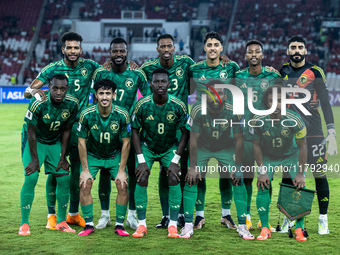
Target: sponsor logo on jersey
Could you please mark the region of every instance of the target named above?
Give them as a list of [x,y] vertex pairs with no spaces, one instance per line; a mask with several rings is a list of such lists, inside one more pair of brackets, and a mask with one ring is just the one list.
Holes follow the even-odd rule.
[[110,125],[111,130],[114,130],[112,131],[117,132],[119,130],[119,126],[118,122],[114,121],[112,121]]
[[65,120],[69,118],[70,116],[70,114],[69,109],[63,109],[61,115],[61,117]]
[[270,136],[270,135],[269,131],[264,132],[262,135],[265,136]]
[[201,80],[206,80],[206,78],[203,74],[199,79],[199,80],[203,81]]
[[29,110],[27,110],[25,117],[30,120],[32,120],[33,115],[31,111]]
[[88,75],[88,70],[85,68],[81,68],[81,72],[82,76],[87,77]]
[[151,115],[150,114],[147,118],[147,120],[154,120],[154,117]]
[[172,111],[170,112],[168,112],[166,116],[166,120],[167,119],[169,123],[173,123],[176,118],[176,116],[174,112]]
[[220,70],[219,77],[223,80],[224,80],[228,78],[228,74],[226,70],[222,70],[221,72]]
[[50,117],[48,113],[44,115],[43,118],[46,119],[50,119]]
[[260,87],[265,90],[266,89],[269,87],[269,84],[267,80],[262,80],[260,84]]
[[246,83],[244,83],[239,87],[242,88],[247,88],[247,87]]
[[320,158],[319,156],[319,158],[316,163],[320,163],[324,161],[321,156]]
[[94,125],[90,128],[93,129],[97,129],[98,131],[98,127],[97,124]]
[[282,128],[281,133],[282,136],[285,137],[289,137],[291,133],[290,129],[288,128]]
[[131,78],[127,78],[125,81],[125,86],[129,89],[131,89],[134,85],[134,80]]
[[284,80],[288,80],[288,76],[287,75],[282,79]]
[[184,69],[183,71],[182,67],[178,67],[175,72],[176,76],[181,77],[184,75]]
[[203,124],[203,127],[208,127],[209,129],[210,125],[207,121],[207,123]]

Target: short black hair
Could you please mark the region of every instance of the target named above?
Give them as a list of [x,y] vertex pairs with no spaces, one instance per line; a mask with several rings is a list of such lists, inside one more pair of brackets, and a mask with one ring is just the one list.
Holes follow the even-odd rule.
[[306,40],[301,36],[296,35],[294,36],[293,36],[289,38],[287,48],[289,48],[289,45],[293,42],[299,42],[304,44],[305,47],[306,45]]
[[155,74],[162,73],[166,74],[169,78],[169,73],[166,69],[162,68],[158,68],[156,69],[152,72],[152,76]]
[[246,50],[250,44],[251,45],[256,44],[260,46],[263,51],[263,45],[260,41],[256,40],[251,40],[247,42],[246,45]]
[[264,96],[262,100],[263,106],[264,104],[267,108],[268,106],[268,99],[269,95],[272,95],[273,93],[273,88],[277,88],[277,93],[280,94],[281,94],[281,85],[274,85],[269,87],[268,87],[265,92]]
[[114,93],[116,90],[117,86],[112,80],[108,79],[100,79],[102,80],[98,80],[94,85],[94,89],[96,92],[101,88],[105,89],[103,90],[108,90],[112,89],[112,93]]
[[79,34],[75,32],[70,31],[65,33],[64,33],[61,38],[62,46],[65,47],[65,42],[68,41],[79,41],[81,43],[83,40],[82,36]]
[[204,39],[203,43],[204,42],[205,45],[208,39],[216,39],[219,41],[221,42],[219,43],[223,44],[224,40],[223,42],[222,36],[219,33],[212,31],[213,32],[209,32],[205,35]]
[[162,39],[171,39],[174,43],[174,39],[172,35],[168,34],[162,34],[164,35],[160,35],[157,39],[157,45],[159,45],[159,41]]
[[49,87],[54,79],[59,80],[66,80],[67,84],[68,87],[68,79],[66,75],[64,74],[55,74],[51,77],[49,85]]
[[114,38],[111,42],[110,45],[110,49],[112,45],[113,44],[119,44],[124,43],[127,47],[127,43],[123,38],[117,37],[118,38]]

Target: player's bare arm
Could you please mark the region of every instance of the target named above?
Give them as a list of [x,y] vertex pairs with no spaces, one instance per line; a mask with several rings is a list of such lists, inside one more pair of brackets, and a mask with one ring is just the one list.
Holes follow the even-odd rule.
[[[27,87],[24,93],[24,97],[28,99],[29,99],[36,95],[37,98],[39,94],[43,101],[44,100],[47,98],[46,95],[43,90],[41,90],[44,84],[41,80],[37,79],[35,79],[31,84],[29,87]],[[39,99],[38,97],[37,99]]]
[[[262,189],[262,192],[264,192],[264,188],[268,189],[270,185],[270,181],[269,177],[266,173],[266,172],[260,170],[258,174],[258,178],[257,185],[258,190]],[[264,165],[263,161],[263,157],[262,152],[260,145],[260,141],[258,140],[253,140],[253,142],[254,156],[258,166],[260,167]]]
[[201,176],[199,171],[197,172],[195,168],[195,167],[197,164],[197,150],[199,135],[199,133],[190,132],[190,167],[187,174],[185,179],[187,183],[189,186],[193,185],[197,185],[199,180],[201,180]]
[[123,144],[122,147],[121,155],[121,159],[119,167],[118,173],[115,179],[115,183],[118,184],[118,180],[119,181],[123,189],[125,184],[126,185],[128,185],[126,172],[125,171],[127,160],[129,155],[130,147],[130,139],[129,137],[121,139]]
[[141,145],[140,141],[139,130],[132,128],[132,138],[135,150],[137,155],[138,163],[135,172],[137,178],[137,182],[139,182],[142,176],[147,173],[149,176],[150,172],[150,168],[149,170],[147,163],[146,165],[145,159],[142,152]]
[[298,172],[296,176],[293,181],[294,186],[298,189],[301,189],[305,187],[305,178],[304,173],[305,165],[307,161],[307,145],[306,138],[302,139],[296,140],[296,144],[298,145],[299,149],[299,167]]
[[[243,132],[234,134],[235,142],[235,164],[237,165],[241,165],[244,146],[243,137]],[[241,184],[241,178],[240,173],[242,176],[242,172],[235,172],[237,173],[232,173],[231,178],[232,178],[232,182],[234,186],[237,186]]]
[[27,126],[27,135],[29,146],[30,151],[32,160],[25,169],[26,175],[29,175],[35,172],[36,171],[40,172],[39,161],[37,153],[37,149],[36,132],[37,126],[35,126],[31,124],[28,123]]
[[66,152],[70,139],[71,134],[72,124],[67,124],[62,135],[61,142],[62,140],[62,149],[59,162],[56,171],[60,170],[58,169],[63,169],[69,172],[69,169],[70,165],[67,160],[66,157]]
[[82,167],[82,171],[80,175],[79,182],[79,186],[84,188],[85,190],[88,181],[89,179],[92,183],[93,181],[93,180],[92,176],[89,171],[87,159],[87,154],[86,141],[84,138],[78,137],[78,145],[79,155]]

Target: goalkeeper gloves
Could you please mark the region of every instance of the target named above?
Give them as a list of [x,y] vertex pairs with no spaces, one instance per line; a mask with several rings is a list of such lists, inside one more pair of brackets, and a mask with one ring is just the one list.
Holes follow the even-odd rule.
[[334,124],[328,124],[327,126],[328,130],[328,134],[326,138],[321,142],[321,145],[325,145],[328,141],[329,142],[328,145],[327,153],[331,156],[335,154],[337,154],[337,148],[336,137],[336,133]]

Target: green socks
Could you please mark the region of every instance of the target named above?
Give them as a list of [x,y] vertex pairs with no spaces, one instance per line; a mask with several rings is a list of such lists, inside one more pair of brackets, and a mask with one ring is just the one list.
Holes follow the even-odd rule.
[[79,199],[80,190],[79,183],[80,169],[80,165],[81,165],[80,161],[71,161],[71,165],[70,184],[70,204],[69,213],[78,213],[79,211],[79,203],[80,197]]
[[198,182],[197,189],[197,194],[196,207],[196,211],[204,211],[205,205],[205,201],[206,185],[206,181],[204,177],[202,180]]
[[[269,215],[270,197],[269,190],[265,188],[263,193],[261,189],[260,189],[257,194],[257,198],[256,201],[258,213],[261,221],[262,227],[267,227],[269,230]],[[271,189],[271,187],[268,188]]]
[[66,221],[66,215],[69,198],[70,186],[69,180],[70,182],[70,177],[69,175],[65,175],[56,178],[57,184],[56,194],[56,198],[58,203],[58,223],[63,222],[61,221]]
[[192,223],[193,221],[193,216],[195,208],[195,204],[197,197],[197,185],[192,185],[190,186],[186,183],[184,187],[183,194],[183,201],[185,216],[185,222],[188,223]]
[[180,184],[178,184],[174,186],[169,186],[169,197],[170,215],[170,220],[175,221],[177,221],[178,215],[180,209],[182,197],[182,193]]
[[124,205],[116,204],[116,222],[118,223],[122,223],[123,225],[124,221],[126,214],[127,209],[127,205]]
[[251,203],[253,190],[253,185],[245,185],[245,186],[247,193],[247,214],[250,214]]
[[159,176],[159,180],[158,184],[160,201],[162,210],[163,216],[168,215],[169,215],[169,192],[168,177],[165,175],[160,173]]
[[222,209],[229,209],[231,208],[232,198],[233,193],[232,190],[233,190],[231,180],[230,178],[220,178],[219,180],[219,184],[221,199],[221,205]]
[[246,201],[246,195],[247,197],[246,189],[244,184],[240,185],[242,186],[233,186],[234,199],[237,212],[238,222],[238,224],[245,225],[246,223],[247,206]]
[[25,176],[25,180],[23,186],[21,190],[21,198],[20,196],[21,204],[21,215],[22,219],[21,220],[21,225],[26,223],[29,224],[29,216],[33,201],[34,197],[35,186],[36,186],[39,176],[39,175],[38,171],[36,171],[29,176]]
[[98,188],[98,192],[102,210],[109,210],[110,199],[111,189],[111,174],[102,174],[102,171],[104,170],[100,170],[99,181]]
[[147,193],[147,187],[142,187],[137,183],[136,187],[135,196],[135,200],[136,208],[137,212],[138,220],[145,220],[146,216],[146,209],[148,200]]
[[81,205],[81,210],[82,210],[85,221],[87,223],[93,222],[93,204],[90,204],[86,205]]
[[55,214],[56,194],[56,184],[57,186],[56,178],[52,175],[54,174],[48,174],[46,182],[46,195],[48,210],[48,214]]

